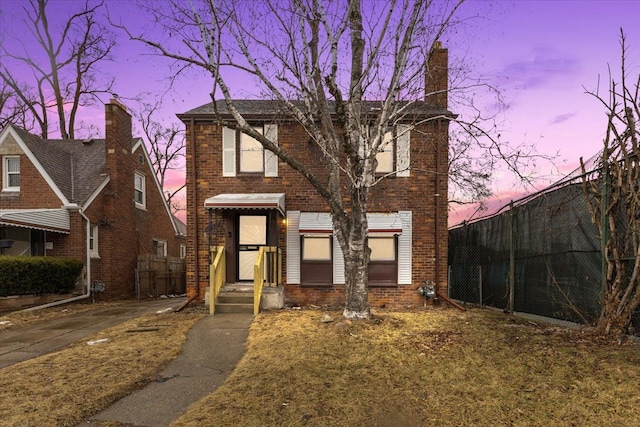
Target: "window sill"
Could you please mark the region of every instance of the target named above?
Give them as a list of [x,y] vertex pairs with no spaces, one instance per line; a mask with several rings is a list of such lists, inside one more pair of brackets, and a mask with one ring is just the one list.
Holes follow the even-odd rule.
[[135,207],[138,209],[145,211],[147,210],[146,207],[146,205],[142,205],[137,203],[135,203]]
[[95,254],[90,254],[90,259],[95,260],[99,260],[102,258],[99,255]]
[[384,282],[369,282],[368,286],[371,288],[396,288],[402,286],[397,283],[392,281],[385,282],[387,281],[382,281]]

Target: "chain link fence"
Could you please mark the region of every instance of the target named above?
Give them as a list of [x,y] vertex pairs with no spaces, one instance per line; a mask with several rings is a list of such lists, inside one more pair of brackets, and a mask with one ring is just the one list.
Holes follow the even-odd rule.
[[592,223],[582,187],[582,176],[575,176],[556,185],[511,204],[492,216],[472,223],[465,223],[449,230],[449,281],[450,297],[464,302],[537,315],[567,321],[592,324],[601,312],[602,290],[602,259],[598,227]]

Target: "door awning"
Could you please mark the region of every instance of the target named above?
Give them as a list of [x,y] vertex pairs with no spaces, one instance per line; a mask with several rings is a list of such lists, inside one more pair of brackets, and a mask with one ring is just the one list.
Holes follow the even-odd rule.
[[[367,213],[368,231],[369,235],[380,235],[401,234],[403,230],[400,216],[396,213]],[[301,212],[299,223],[299,234],[329,234],[333,233],[333,227],[330,215],[329,213],[319,213]]]
[[14,226],[63,233],[69,234],[70,230],[70,225],[69,212],[65,209],[24,209],[22,210],[11,209],[7,210],[0,210],[0,225]]
[[262,209],[266,210],[277,209],[284,217],[285,213],[285,193],[239,193],[237,194],[220,194],[206,199],[204,205],[206,209]]

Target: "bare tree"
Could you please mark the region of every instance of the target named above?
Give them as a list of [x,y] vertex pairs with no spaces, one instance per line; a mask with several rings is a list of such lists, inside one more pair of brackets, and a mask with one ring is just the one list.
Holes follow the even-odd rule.
[[185,188],[185,184],[171,191],[166,191],[165,182],[168,172],[172,171],[176,172],[184,169],[185,145],[185,139],[184,130],[174,123],[167,126],[163,125],[163,121],[158,115],[161,105],[159,101],[153,104],[144,103],[139,111],[134,113],[134,117],[139,121],[146,140],[153,169],[160,183],[161,188],[165,191],[166,200],[174,214],[178,211],[185,209],[175,199],[176,195]]
[[[212,79],[211,95],[215,109],[217,99],[222,99],[235,120],[218,122],[248,134],[306,178],[326,201],[330,210],[337,239],[344,255],[346,300],[344,316],[348,318],[367,318],[370,314],[367,298],[369,252],[366,239],[369,190],[383,179],[375,175],[376,157],[386,147],[385,133],[401,120],[420,109],[425,97],[448,97],[447,93],[428,91],[425,87],[428,58],[444,33],[458,23],[456,16],[462,1],[432,2],[421,0],[395,0],[388,2],[367,2],[365,9],[359,0],[344,2],[329,2],[311,0],[244,2],[233,0],[213,0],[193,1],[188,6],[177,0],[168,8],[157,5],[147,9],[171,36],[170,40],[152,39],[126,29],[131,39],[141,41],[158,53],[174,60],[180,70],[192,66],[207,71]],[[306,130],[327,161],[327,178],[315,176],[311,168],[250,126],[234,104],[229,79],[239,72],[254,78],[263,98],[273,100]],[[467,130],[485,136],[477,117],[464,123]],[[376,100],[377,110],[373,115],[365,106],[366,100]],[[473,89],[478,83],[467,82],[458,89]],[[452,114],[428,119],[455,119]]]
[[608,93],[606,99],[596,91],[586,91],[604,105],[608,120],[604,143],[601,167],[595,176],[583,180],[592,219],[599,227],[602,244],[604,266],[602,311],[596,328],[600,333],[619,335],[630,331],[632,316],[640,306],[640,128],[638,122],[640,115],[640,75],[633,75],[626,69],[627,51],[624,34],[621,30],[621,74],[619,82],[610,74]]
[[[27,116],[26,111],[28,107],[20,100],[11,86],[7,84],[4,80],[0,80],[0,130],[10,123],[16,124],[27,130],[32,130],[33,124],[27,121]],[[27,92],[26,87],[23,92]]]
[[[26,123],[33,122],[41,137],[47,138],[52,122],[57,123],[57,129],[63,139],[74,139],[77,113],[79,107],[89,105],[97,99],[98,94],[110,91],[113,83],[112,79],[102,79],[97,69],[100,63],[110,58],[111,50],[115,44],[113,36],[96,18],[97,13],[103,5],[102,1],[90,7],[88,0],[78,12],[72,14],[60,28],[50,22],[47,12],[48,0],[32,0],[23,9],[26,16],[24,21],[39,49],[35,51],[28,49],[23,41],[15,40],[14,46],[22,46],[21,50],[9,50],[9,43],[4,43],[0,48],[0,81],[12,90],[14,95],[13,100],[4,106],[1,116],[7,116],[5,109],[22,112],[20,122]],[[28,69],[30,73],[18,72],[19,69]],[[52,113],[56,120],[50,119]]]

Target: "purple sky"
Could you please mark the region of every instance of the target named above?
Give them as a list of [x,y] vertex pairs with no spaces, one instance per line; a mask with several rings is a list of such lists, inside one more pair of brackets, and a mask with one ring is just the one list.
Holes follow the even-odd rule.
[[[467,56],[480,73],[490,76],[500,87],[509,107],[502,117],[502,139],[536,144],[540,153],[560,154],[555,167],[543,164],[537,172],[551,182],[576,168],[580,157],[590,158],[599,150],[606,125],[603,109],[595,99],[585,94],[585,88],[595,90],[599,75],[601,91],[607,89],[609,65],[617,79],[620,61],[619,30],[623,27],[627,36],[629,74],[637,76],[640,71],[640,29],[637,24],[640,16],[640,1],[531,1],[495,2],[471,1],[463,7],[462,13],[468,15],[479,10],[486,18],[473,20],[444,42],[452,57]],[[105,67],[105,72],[116,76],[114,92],[124,101],[142,92],[165,93],[163,114],[166,121],[177,121],[175,115],[210,101],[210,84],[205,75],[193,75],[177,80],[172,88],[167,81],[169,60],[150,55],[146,49],[118,34],[120,44],[114,52],[115,61]],[[0,0],[0,30],[24,40],[30,39],[20,21],[24,0]],[[139,28],[148,26],[130,1],[105,0],[112,17]],[[493,190],[505,203],[513,196],[514,186],[510,177],[500,174]],[[53,23],[77,4],[76,0],[49,0]],[[83,109],[81,119],[103,128],[103,107]],[[250,96],[250,91],[244,86],[232,88],[237,97]],[[464,219],[464,210],[459,209],[452,214],[451,223]],[[183,172],[169,180],[169,185],[179,185],[183,177]],[[10,47],[17,42],[9,36],[4,40]]]

